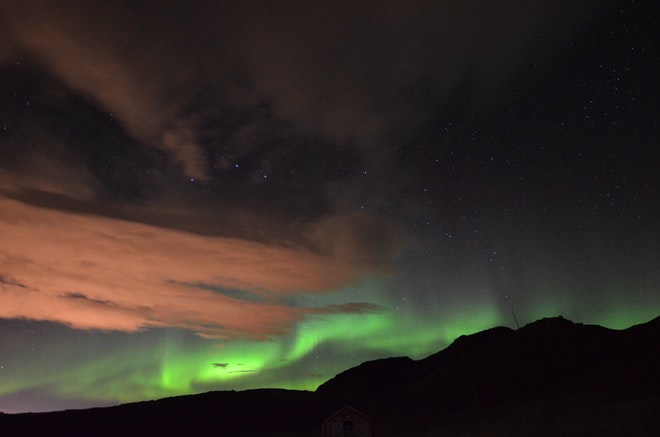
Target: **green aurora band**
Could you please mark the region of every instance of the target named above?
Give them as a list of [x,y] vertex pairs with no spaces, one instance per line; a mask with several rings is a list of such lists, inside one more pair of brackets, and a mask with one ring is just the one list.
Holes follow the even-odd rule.
[[[221,345],[184,331],[162,330],[158,341],[144,341],[144,347],[124,348],[114,345],[74,364],[76,345],[60,348],[58,352],[44,351],[38,360],[48,360],[48,367],[32,362],[12,369],[5,365],[3,383],[0,387],[0,396],[31,389],[47,387],[54,398],[87,400],[92,404],[107,405],[215,390],[238,390],[258,388],[278,388],[312,390],[339,372],[368,360],[391,356],[408,356],[419,359],[441,350],[458,337],[500,325],[513,326],[512,316],[490,304],[477,311],[454,311],[453,316],[432,320],[394,309],[373,314],[337,314],[312,317],[304,321],[288,336],[270,341],[234,341]],[[590,320],[574,320],[585,323],[598,323],[616,330],[649,320],[657,315],[653,307],[639,308],[620,306],[614,311],[597,314]],[[548,303],[527,314],[522,324],[543,317],[562,315],[571,319],[570,307]],[[139,334],[96,333],[96,335],[127,337],[134,340],[136,336],[154,334],[160,330],[152,330]],[[3,405],[3,410],[10,412],[11,406]]]

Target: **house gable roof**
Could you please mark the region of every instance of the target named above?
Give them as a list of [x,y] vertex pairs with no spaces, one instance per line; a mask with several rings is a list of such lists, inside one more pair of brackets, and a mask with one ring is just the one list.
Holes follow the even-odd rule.
[[339,416],[347,411],[347,410],[363,418],[367,421],[371,422],[372,418],[363,413],[348,405],[345,405],[337,411],[330,416],[324,420],[324,423],[334,420],[337,416]]

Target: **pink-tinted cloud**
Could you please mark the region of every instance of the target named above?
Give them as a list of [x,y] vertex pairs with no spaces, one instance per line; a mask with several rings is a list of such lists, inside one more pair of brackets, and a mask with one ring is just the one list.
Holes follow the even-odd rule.
[[[281,299],[300,293],[317,293],[331,291],[375,271],[372,265],[344,258],[322,255],[303,249],[288,248],[231,238],[209,237],[132,222],[90,215],[75,214],[32,206],[0,196],[0,317],[56,321],[76,328],[131,331],[151,327],[176,327],[192,330],[207,338],[267,338],[284,333],[307,314],[323,312],[348,312],[373,311],[374,307],[354,304],[323,309],[289,307],[283,304]],[[255,300],[243,300],[214,292],[213,287],[247,290],[260,298]],[[201,287],[189,284],[208,284],[212,287]]]

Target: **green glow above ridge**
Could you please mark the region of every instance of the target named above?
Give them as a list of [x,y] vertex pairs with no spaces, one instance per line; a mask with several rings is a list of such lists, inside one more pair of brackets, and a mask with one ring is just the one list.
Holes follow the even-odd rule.
[[251,342],[241,341],[231,343],[221,347],[213,347],[209,350],[203,350],[190,355],[176,355],[162,360],[160,371],[161,386],[170,390],[190,390],[194,384],[204,384],[225,382],[245,378],[249,374],[259,372],[277,360],[279,348],[278,344],[274,342]]
[[620,308],[599,314],[591,318],[588,323],[596,324],[613,329],[625,329],[634,325],[647,322],[658,316],[658,311],[652,307],[642,307],[642,308],[631,306],[626,307],[623,304]]
[[350,342],[359,342],[393,327],[392,316],[380,314],[363,314],[361,315],[337,315],[327,316],[321,319],[313,319],[302,323],[298,328],[293,348],[287,355],[287,359],[295,360],[299,359],[311,351],[318,345],[326,341],[341,339]]
[[[219,345],[213,341],[201,339],[188,332],[163,331],[140,348],[100,350],[79,362],[72,359],[76,344],[62,350],[39,371],[38,362],[30,361],[23,366],[13,366],[12,374],[0,386],[0,395],[25,390],[47,387],[53,395],[65,398],[86,399],[106,404],[121,403],[215,390],[241,390],[255,388],[278,388],[312,390],[338,373],[368,360],[393,356],[408,356],[414,359],[420,359],[443,349],[458,337],[501,325],[514,326],[509,311],[498,309],[494,302],[486,298],[480,305],[455,303],[445,314],[432,313],[424,314],[384,306],[383,312],[358,314],[329,314],[312,316],[301,322],[287,335],[272,341],[234,341]],[[579,323],[593,323],[617,329],[648,321],[657,315],[656,308],[610,303],[611,312],[603,305],[586,318],[577,319],[567,302],[557,298],[538,301],[528,308],[516,310],[521,326],[542,317],[563,316]],[[341,295],[326,300],[346,299]]]
[[[340,314],[311,318],[301,323],[287,342],[263,341],[235,341],[219,347],[209,341],[206,346],[191,350],[179,339],[165,340],[166,344],[145,349],[139,353],[110,354],[41,382],[67,381],[56,390],[60,395],[85,397],[107,401],[127,402],[216,389],[244,389],[270,386],[283,388],[312,390],[335,374],[363,361],[361,352],[372,351],[369,359],[406,355],[416,358],[421,358],[442,349],[459,336],[491,327],[497,320],[496,312],[484,310],[479,317],[457,317],[460,323],[451,320],[431,327],[429,322],[410,315],[393,313],[373,314]],[[287,368],[306,358],[324,344],[340,345],[343,356],[358,355],[353,362],[324,362],[322,356],[315,368],[288,377]]]
[[[623,299],[619,296],[626,296],[611,290],[603,290],[600,299],[585,304],[572,302],[568,297],[561,298],[562,294],[548,292],[545,298],[539,297],[535,300],[535,304],[526,310],[526,312],[516,313],[520,321],[521,326],[545,317],[553,317],[562,316],[576,323],[593,324],[617,330],[625,329],[637,324],[648,322],[660,314],[660,303],[643,305],[638,304],[632,299]],[[564,296],[569,295],[565,292]]]

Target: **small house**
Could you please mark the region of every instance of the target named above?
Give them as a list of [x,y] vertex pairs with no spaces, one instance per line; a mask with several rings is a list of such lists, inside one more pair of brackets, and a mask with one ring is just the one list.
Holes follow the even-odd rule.
[[347,405],[346,405],[326,419],[323,423],[322,432],[322,437],[373,437],[372,422],[370,417]]

